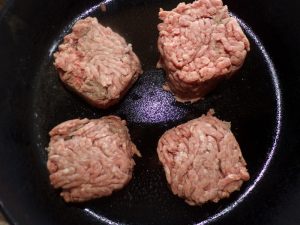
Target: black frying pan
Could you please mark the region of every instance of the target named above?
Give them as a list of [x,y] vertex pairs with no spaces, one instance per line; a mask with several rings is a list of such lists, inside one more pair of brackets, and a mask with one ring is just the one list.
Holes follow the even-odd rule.
[[[19,1],[6,1],[1,7],[0,18],[0,203],[5,214],[12,224],[29,225],[52,225],[127,224],[138,225],[231,224],[265,224],[292,225],[300,223],[300,196],[299,123],[298,114],[300,79],[299,63],[300,41],[300,17],[298,11],[300,4],[296,1],[285,2],[277,0],[256,1],[252,0],[228,0],[224,2],[239,20],[251,42],[251,50],[242,69],[230,81],[226,81],[202,101],[194,104],[186,104],[176,103],[170,93],[164,92],[161,88],[164,81],[164,72],[155,68],[158,57],[156,42],[158,33],[156,27],[159,21],[157,15],[159,7],[170,9],[176,6],[179,1],[131,1],[113,0],[107,1],[107,12],[99,11],[99,1],[56,0],[48,1],[35,0]],[[47,155],[45,149],[49,140],[47,132],[55,125],[66,120],[80,117],[97,118],[110,114],[118,115],[127,120],[133,140],[144,157],[137,160],[132,181],[122,190],[108,197],[80,204],[66,204],[49,184],[46,166]],[[218,117],[224,120],[232,122],[232,130],[240,144],[252,178],[243,185],[241,191],[233,193],[230,197],[215,204],[211,203],[198,207],[191,207],[172,194],[168,188],[163,171],[156,154],[157,141],[165,130],[206,113],[210,108],[214,108]],[[101,23],[108,25],[125,37],[127,41],[133,44],[135,51],[140,58],[145,72],[120,104],[108,110],[100,110],[91,107],[62,86],[53,65],[52,55],[58,44],[76,20],[88,16],[97,16]]]

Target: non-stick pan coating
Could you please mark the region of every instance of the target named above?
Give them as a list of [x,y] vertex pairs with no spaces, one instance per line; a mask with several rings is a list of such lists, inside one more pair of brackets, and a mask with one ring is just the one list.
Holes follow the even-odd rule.
[[[282,107],[281,88],[272,58],[261,41],[263,30],[260,26],[256,31],[256,18],[247,11],[256,12],[254,7],[239,1],[226,1],[234,16],[238,18],[250,41],[251,49],[241,70],[230,80],[224,82],[202,101],[194,104],[177,103],[171,94],[162,90],[164,79],[164,71],[154,68],[159,57],[156,44],[158,34],[157,29],[159,8],[170,9],[176,6],[180,1],[107,1],[107,12],[102,12],[97,1],[69,1],[28,1],[32,9],[22,3],[16,4],[0,25],[6,36],[0,35],[0,43],[6,43],[14,48],[7,49],[18,67],[14,68],[9,62],[3,66],[5,71],[16,71],[10,75],[3,75],[7,82],[3,96],[9,96],[1,103],[8,113],[2,117],[1,150],[1,166],[8,168],[6,173],[1,172],[0,181],[7,184],[0,188],[1,197],[6,214],[15,224],[73,224],[137,224],[178,225],[199,223],[200,224],[253,224],[257,221],[256,214],[259,201],[255,197],[274,157],[279,149],[279,145],[282,135],[282,117],[284,112]],[[59,197],[59,193],[50,186],[46,167],[47,155],[45,148],[49,142],[48,131],[54,126],[66,120],[77,118],[97,118],[111,113],[127,120],[132,139],[144,157],[137,159],[132,181],[122,190],[108,197],[80,204],[67,204]],[[215,108],[217,118],[231,122],[232,130],[240,144],[244,157],[247,162],[251,179],[243,185],[240,191],[232,194],[229,199],[223,200],[216,204],[210,203],[199,207],[191,207],[172,194],[167,185],[163,170],[156,153],[157,140],[165,131],[177,125],[206,113],[211,108]],[[112,28],[130,42],[141,61],[145,72],[121,102],[108,110],[100,110],[92,107],[64,88],[53,65],[53,54],[65,34],[69,32],[73,23],[78,19],[87,16],[96,16],[100,22]]]

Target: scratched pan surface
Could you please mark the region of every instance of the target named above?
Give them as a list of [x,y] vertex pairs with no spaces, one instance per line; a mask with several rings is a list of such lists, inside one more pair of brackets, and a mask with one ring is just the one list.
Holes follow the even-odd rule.
[[[157,15],[159,8],[170,9],[176,6],[180,1],[106,1],[106,13],[99,10],[99,1],[56,0],[52,1],[29,0],[27,1],[5,1],[0,16],[0,96],[0,204],[5,214],[12,224],[29,225],[60,225],[119,224],[145,225],[226,224],[297,224],[300,220],[296,209],[300,207],[299,157],[296,150],[299,145],[296,137],[299,133],[297,111],[299,81],[296,76],[299,72],[295,52],[299,52],[299,19],[296,12],[295,1],[290,1],[281,8],[281,1],[224,1],[239,20],[251,43],[251,50],[241,70],[229,81],[225,82],[202,101],[194,104],[177,104],[171,94],[163,91],[161,87],[164,81],[164,72],[155,68],[158,57],[156,42],[158,34],[156,27],[159,21]],[[47,132],[54,126],[63,121],[75,118],[96,118],[111,114],[117,115],[127,120],[132,138],[144,157],[137,160],[132,181],[122,190],[108,197],[80,204],[66,204],[49,184],[46,166],[47,155],[45,149],[49,140]],[[216,204],[209,203],[200,207],[191,207],[172,194],[168,188],[163,171],[156,154],[157,141],[165,130],[206,113],[210,108],[214,108],[218,117],[232,123],[232,130],[239,142],[248,166],[251,179],[243,185],[240,191],[233,193],[229,199],[223,200]],[[59,43],[75,21],[85,16],[96,16],[100,22],[110,27],[125,37],[133,46],[142,63],[145,72],[121,102],[109,110],[101,110],[91,107],[63,87],[53,66],[53,53]]]

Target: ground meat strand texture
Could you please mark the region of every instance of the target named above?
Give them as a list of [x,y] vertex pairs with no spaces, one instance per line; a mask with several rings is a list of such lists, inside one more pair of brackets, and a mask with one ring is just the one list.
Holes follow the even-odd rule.
[[208,115],[204,115],[199,118],[190,121],[165,132],[159,141],[157,150],[159,158],[164,168],[167,180],[173,193],[178,196],[184,198],[187,203],[191,205],[200,205],[208,201],[217,202],[221,199],[229,197],[230,193],[240,189],[243,182],[249,180],[249,175],[246,168],[246,163],[243,157],[239,146],[234,136],[230,130],[230,123],[224,122],[212,116],[211,111]]
[[227,6],[223,6],[222,0],[199,0],[189,4],[181,3],[174,9],[170,11],[159,10],[159,18],[163,21],[158,26],[159,34],[158,43],[158,47],[161,57],[158,63],[158,67],[164,69],[167,74],[167,82],[164,88],[173,92],[178,101],[186,102],[198,100],[213,89],[223,79],[230,76],[242,66],[247,53],[250,49],[250,45],[248,40],[235,18],[229,16]]
[[53,187],[62,189],[61,195],[66,202],[80,202],[105,196],[111,195],[113,191],[118,190],[125,186],[131,179],[133,170],[135,163],[132,157],[135,154],[140,156],[139,152],[131,141],[126,124],[126,122],[115,116],[107,116],[100,119],[89,120],[87,119],[78,119],[70,120],[60,124],[52,129],[49,134],[50,136],[50,141],[48,149],[48,160],[47,165],[50,175],[50,182]]
[[67,87],[81,96],[89,103],[99,108],[106,108],[117,103],[120,99],[134,83],[142,72],[140,61],[132,49],[131,44],[127,44],[123,37],[111,30],[111,28],[102,26],[95,18],[88,17],[77,21],[73,27],[72,32],[64,37],[63,43],[59,45],[58,50],[54,55],[55,60],[54,64],[59,71],[60,77],[62,81]]

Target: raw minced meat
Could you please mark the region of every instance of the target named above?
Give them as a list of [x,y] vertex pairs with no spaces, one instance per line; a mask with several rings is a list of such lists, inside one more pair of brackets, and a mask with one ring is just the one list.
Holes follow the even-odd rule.
[[126,122],[115,116],[107,116],[100,119],[87,120],[89,119],[76,119],[67,121],[60,124],[53,128],[50,132],[50,141],[48,149],[48,159],[47,166],[50,173],[50,181],[54,188],[62,188],[61,195],[66,202],[79,202],[110,195],[113,191],[121,189],[131,180],[133,168],[135,163],[132,157],[135,153],[140,156],[140,153],[132,142],[126,126]]
[[243,182],[249,180],[249,175],[246,168],[246,163],[243,157],[238,143],[230,130],[230,123],[224,122],[211,115],[211,111],[207,114],[169,130],[160,138],[157,150],[159,158],[164,168],[167,180],[173,193],[178,196],[184,198],[187,203],[191,205],[200,205],[209,201],[218,202],[220,199],[228,197],[234,191],[239,190]]
[[242,66],[247,53],[250,49],[250,45],[248,40],[241,28],[236,19],[230,16],[228,12],[227,6],[223,6],[222,0],[198,0],[190,4],[180,3],[175,9],[168,11],[160,10],[159,17],[162,21],[158,26],[159,34],[158,43],[158,47],[161,57],[157,67],[161,67],[167,72],[167,81],[165,88],[173,92],[177,100],[183,102],[196,101],[212,90],[223,78],[229,77]]
[[100,108],[106,108],[117,103],[137,79],[142,72],[140,61],[132,49],[131,44],[127,44],[123,37],[111,30],[111,28],[102,26],[95,18],[87,17],[76,22],[72,29],[72,32],[64,37],[63,43],[59,45],[58,50],[54,55],[55,60],[54,64],[59,71],[60,78],[66,86],[84,98],[88,102],[94,106]]

